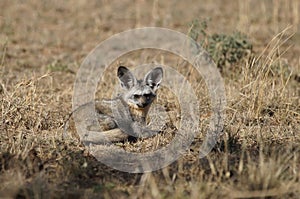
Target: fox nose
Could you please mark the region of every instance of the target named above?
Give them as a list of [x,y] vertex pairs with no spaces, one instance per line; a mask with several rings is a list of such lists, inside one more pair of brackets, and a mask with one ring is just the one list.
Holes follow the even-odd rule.
[[138,101],[138,106],[142,108],[143,108],[149,105],[150,103],[151,105],[151,99],[150,98],[148,99],[145,97],[141,97]]
[[145,104],[146,102],[146,98],[142,97],[139,99],[139,103],[141,104]]

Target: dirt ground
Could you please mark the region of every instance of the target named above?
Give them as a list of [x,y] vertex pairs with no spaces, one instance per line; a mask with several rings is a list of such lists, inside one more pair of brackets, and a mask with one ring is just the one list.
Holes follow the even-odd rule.
[[[106,0],[92,1],[82,0],[76,1],[0,0],[0,191],[0,198],[221,198],[299,198],[300,192],[300,19],[300,3],[296,0],[246,0],[232,1],[228,0],[200,1],[190,0],[154,1],[138,0],[110,1]],[[212,152],[206,158],[198,159],[198,151],[204,135],[196,138],[187,153],[167,167],[155,172],[142,174],[132,174],[115,170],[97,161],[80,142],[74,128],[70,129],[70,138],[62,139],[64,122],[72,110],[73,87],[77,72],[84,59],[96,45],[115,34],[133,28],[152,26],[168,28],[188,34],[191,29],[191,22],[196,19],[208,22],[207,34],[230,34],[239,31],[247,35],[253,46],[251,57],[233,65],[224,67],[222,71],[227,96],[226,117],[223,135]],[[117,61],[132,65],[153,61],[159,63],[168,61],[168,56],[161,53],[148,52],[143,54],[132,54]],[[140,148],[155,149],[154,142],[173,138],[163,134],[157,138],[119,143],[126,149],[135,151]],[[205,123],[209,113],[209,100],[204,87],[199,110],[206,112],[199,118]],[[162,97],[158,103],[171,108],[175,102]],[[190,78],[197,85],[205,85],[201,80]]]

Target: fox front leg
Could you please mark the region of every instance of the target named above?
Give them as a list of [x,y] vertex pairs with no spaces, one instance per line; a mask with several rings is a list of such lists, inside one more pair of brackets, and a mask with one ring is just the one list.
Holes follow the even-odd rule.
[[121,129],[117,128],[105,131],[98,132],[100,131],[89,131],[85,136],[84,134],[83,142],[86,144],[90,143],[97,144],[103,144],[107,143],[124,141],[124,140],[128,139],[129,135],[125,133],[122,132]]
[[146,127],[144,127],[138,122],[133,122],[131,126],[133,130],[132,130],[134,134],[135,136],[136,134],[136,137],[142,138],[146,138],[151,137],[159,133],[160,131],[150,129]]

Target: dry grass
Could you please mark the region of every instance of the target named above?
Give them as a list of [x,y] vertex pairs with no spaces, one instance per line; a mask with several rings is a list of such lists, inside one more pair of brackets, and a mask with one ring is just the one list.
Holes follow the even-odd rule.
[[[300,194],[300,94],[299,86],[300,72],[300,61],[299,4],[297,0],[284,1],[240,1],[234,4],[230,1],[181,2],[155,1],[137,1],[133,4],[129,1],[83,1],[46,2],[32,1],[24,2],[0,1],[0,194],[0,198],[230,198],[298,198]],[[163,52],[146,51],[129,54],[117,60],[113,67],[120,63],[132,66],[150,62],[156,62],[172,66],[188,77],[200,100],[201,119],[200,132],[188,152],[171,165],[158,171],[145,174],[132,174],[116,171],[102,164],[89,154],[76,137],[76,132],[71,127],[72,135],[66,139],[62,139],[64,121],[71,110],[72,87],[78,67],[85,56],[96,44],[113,34],[134,27],[157,25],[185,32],[189,31],[188,23],[196,18],[210,18],[208,32],[229,34],[237,29],[248,34],[253,43],[254,53],[249,60],[245,60],[224,71],[223,75],[226,85],[227,102],[224,134],[213,151],[205,159],[198,159],[198,151],[201,144],[210,114],[209,100],[204,82],[183,60]],[[167,107],[171,118],[169,131],[154,138],[122,143],[119,145],[130,151],[151,150],[163,145],[172,139],[172,130],[178,120],[178,103],[172,94],[166,89],[161,92],[157,103]],[[106,84],[99,84],[99,89],[107,90],[117,82],[112,71],[107,71]],[[100,91],[96,97],[106,97]]]

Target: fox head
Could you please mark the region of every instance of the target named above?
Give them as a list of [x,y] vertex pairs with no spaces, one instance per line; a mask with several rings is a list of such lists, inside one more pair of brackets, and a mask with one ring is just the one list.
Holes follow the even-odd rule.
[[125,102],[129,105],[135,108],[140,109],[146,108],[150,106],[156,96],[156,92],[158,89],[162,80],[163,76],[163,71],[161,67],[157,67],[148,72],[142,80],[137,80],[136,78],[129,69],[121,65],[118,69],[117,75],[120,81],[121,86],[125,91],[123,95],[122,96]]

